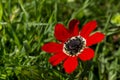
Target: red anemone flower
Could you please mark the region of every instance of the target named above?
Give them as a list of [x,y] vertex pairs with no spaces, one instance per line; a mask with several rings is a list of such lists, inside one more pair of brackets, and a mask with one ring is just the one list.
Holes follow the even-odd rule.
[[57,40],[59,40],[59,43],[51,42],[47,43],[42,46],[42,50],[43,50],[49,53],[53,53],[53,55],[54,56],[50,57],[49,62],[54,66],[58,65],[60,62],[64,61],[63,65],[66,72],[68,73],[72,73],[76,68],[78,64],[78,59],[77,61],[78,57],[81,61],[85,61],[90,60],[94,57],[94,50],[88,47],[91,46],[97,43],[102,41],[104,37],[104,34],[100,33],[101,32],[97,32],[95,33],[90,35],[91,32],[95,29],[97,25],[96,21],[93,21],[95,20],[89,22],[85,24],[80,32],[79,31],[78,24],[79,26],[79,21],[75,19],[74,19],[70,21],[69,25],[69,29],[66,29],[64,25],[59,23],[55,25],[55,30],[54,34]]

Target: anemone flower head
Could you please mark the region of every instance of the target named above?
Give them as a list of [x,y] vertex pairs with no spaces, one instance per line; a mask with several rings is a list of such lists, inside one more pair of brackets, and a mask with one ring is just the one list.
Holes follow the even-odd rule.
[[69,24],[69,28],[67,30],[64,25],[59,23],[57,24],[56,25],[54,30],[54,34],[57,40],[59,40],[59,42],[58,43],[54,42],[50,42],[45,44],[42,46],[42,50],[43,50],[49,53],[52,53],[53,55],[54,56],[50,57],[49,62],[54,66],[58,65],[61,62],[63,62],[63,66],[65,70],[65,72],[70,73],[71,73],[75,70],[78,65],[78,58],[82,61],[86,61],[91,60],[94,56],[94,50],[89,47],[90,46],[91,46],[100,42],[104,39],[104,34],[103,34],[100,32],[95,32],[94,34],[90,34],[97,26],[97,22],[94,20],[87,23],[83,26],[82,30],[79,31],[78,24],[79,26],[79,21],[75,19],[71,20]]

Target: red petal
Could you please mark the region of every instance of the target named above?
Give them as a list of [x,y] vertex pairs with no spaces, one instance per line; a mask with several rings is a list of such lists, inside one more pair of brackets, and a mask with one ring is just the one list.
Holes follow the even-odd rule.
[[49,62],[54,66],[58,64],[67,57],[64,53],[58,53],[56,54],[51,57],[50,56]]
[[64,63],[63,65],[66,72],[70,74],[71,73],[75,70],[78,64],[77,57],[71,57],[67,58],[67,59]]
[[74,19],[70,21],[69,26],[69,32],[73,34],[72,36],[77,36],[79,34],[79,30],[78,26],[79,24],[79,20]]
[[92,31],[96,28],[97,24],[97,22],[95,21],[91,21],[87,23],[83,26],[83,27],[80,33],[80,35],[84,37],[85,38],[87,38]]
[[86,61],[92,59],[94,56],[94,51],[90,48],[85,48],[83,52],[82,52],[78,55],[79,57],[82,61]]
[[60,24],[56,24],[55,29],[55,33],[54,34],[56,38],[57,39],[63,42],[65,42],[69,37],[70,39],[70,35],[68,31],[64,26],[65,25]]
[[101,32],[97,32],[95,33],[89,37],[88,37],[86,41],[87,41],[87,42],[86,46],[90,46],[97,43],[102,41],[104,38],[104,34],[100,33]]
[[56,59],[58,60],[56,60],[51,63],[54,67],[55,66],[57,65],[68,57],[68,56],[64,54],[60,56]]
[[56,53],[56,54],[51,57],[50,56],[49,62],[51,63],[58,59],[60,55],[61,56],[63,54],[60,53]]
[[42,50],[43,50],[49,53],[56,53],[62,51],[63,45],[61,44],[56,43],[52,42],[48,43],[47,43],[42,46]]
[[72,36],[78,36],[79,35],[79,31],[78,26],[80,24],[76,24],[74,27],[72,34],[71,32]]

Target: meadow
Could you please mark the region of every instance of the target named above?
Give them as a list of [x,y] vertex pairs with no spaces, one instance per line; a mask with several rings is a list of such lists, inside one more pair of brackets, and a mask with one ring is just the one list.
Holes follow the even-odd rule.
[[[120,80],[120,1],[118,0],[0,0],[0,80]],[[50,42],[58,42],[54,35],[54,30],[55,26],[57,23],[61,23],[65,25],[67,29],[70,19],[77,19],[80,21],[79,28],[81,29],[84,24],[92,20],[96,20],[98,25],[96,29],[92,32],[99,31],[105,34],[105,37],[103,41],[90,47],[95,51],[95,55],[93,59],[83,62],[85,61],[78,60],[79,64],[75,70],[75,71],[70,74],[67,74],[64,70],[63,65],[61,62],[60,64],[56,66],[52,66],[48,61],[51,56],[52,55],[42,50],[41,48],[45,43]]]

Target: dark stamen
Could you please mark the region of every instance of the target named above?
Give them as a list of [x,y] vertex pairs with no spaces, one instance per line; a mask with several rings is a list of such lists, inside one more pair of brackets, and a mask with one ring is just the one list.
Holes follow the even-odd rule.
[[85,39],[79,36],[75,36],[77,37],[73,37],[69,39],[69,40],[65,42],[63,51],[68,55],[73,56],[77,55],[78,54],[82,51],[86,44],[86,43]]

